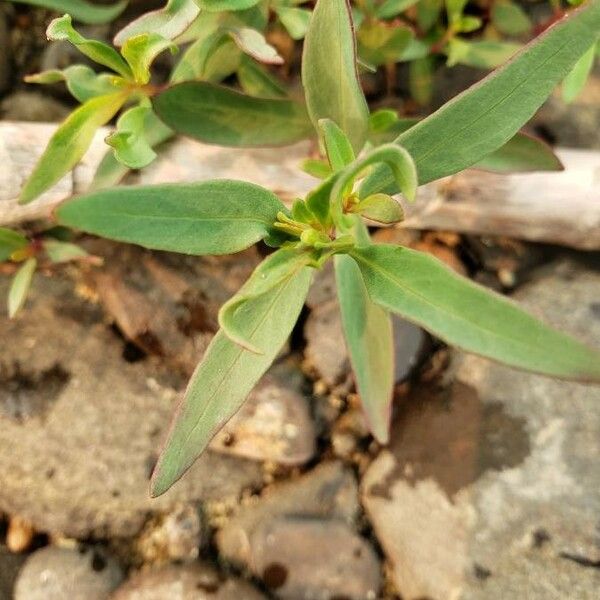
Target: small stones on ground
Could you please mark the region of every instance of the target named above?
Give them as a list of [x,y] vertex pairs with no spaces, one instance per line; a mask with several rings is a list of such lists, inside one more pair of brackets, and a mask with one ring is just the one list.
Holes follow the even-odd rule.
[[353,600],[377,599],[381,583],[380,564],[371,545],[342,521],[303,518],[284,517],[266,521],[254,531],[250,539],[251,555],[250,568],[278,598],[289,600],[303,599],[318,600],[329,600],[333,598],[346,598]]
[[356,482],[352,473],[338,462],[323,464],[296,480],[274,485],[251,504],[242,508],[217,534],[216,539],[221,556],[239,567],[247,569],[263,582],[278,598],[287,599],[325,600],[336,598],[361,599],[376,598],[380,585],[380,565],[373,549],[368,542],[357,534],[353,526],[358,513]]
[[203,524],[199,510],[193,505],[180,505],[168,514],[154,516],[144,527],[136,542],[136,549],[143,563],[151,563],[160,564],[172,561],[189,561],[197,559],[203,540]]
[[210,566],[202,563],[198,563],[182,566],[170,566],[148,571],[141,571],[135,574],[110,596],[110,600],[266,600],[265,596],[248,583],[238,578],[225,578]]
[[77,550],[47,547],[36,552],[29,557],[20,571],[15,586],[14,600],[106,600],[110,593],[122,582],[122,571],[119,565],[109,556],[99,549],[87,547]]
[[263,460],[285,465],[302,465],[313,457],[316,450],[316,433],[307,400],[292,384],[295,374],[288,369],[288,373],[281,373],[282,377],[265,376],[249,396],[240,410],[215,437],[210,447],[216,451],[256,460]]
[[276,518],[295,517],[301,516],[306,518],[338,520],[350,525],[356,520],[359,508],[358,504],[356,480],[352,472],[337,461],[322,463],[312,471],[295,480],[283,482],[266,489],[256,501],[243,507],[217,532],[216,541],[222,556],[235,564],[248,567],[251,563],[253,550],[251,543],[255,532]]

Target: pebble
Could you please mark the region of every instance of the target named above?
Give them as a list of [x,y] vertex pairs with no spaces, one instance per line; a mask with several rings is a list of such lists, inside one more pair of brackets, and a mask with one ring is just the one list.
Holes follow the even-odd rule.
[[114,593],[110,596],[110,600],[266,600],[265,596],[249,584],[238,578],[225,578],[210,566],[202,563],[196,563],[191,565],[179,566],[170,566],[159,569],[139,572],[135,574]]
[[106,600],[111,591],[115,589],[122,580],[122,571],[118,564],[110,557],[100,550],[93,548],[84,548],[76,550],[54,547],[46,547],[32,554],[25,563],[18,576],[15,586],[14,600]]

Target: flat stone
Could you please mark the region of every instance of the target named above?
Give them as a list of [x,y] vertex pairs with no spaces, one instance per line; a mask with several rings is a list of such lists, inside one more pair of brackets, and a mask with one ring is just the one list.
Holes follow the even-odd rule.
[[339,461],[322,463],[310,472],[297,479],[273,485],[265,490],[261,496],[253,503],[243,507],[239,511],[216,535],[216,542],[223,557],[239,566],[247,566],[251,563],[253,551],[251,541],[255,533],[267,525],[275,518],[296,517],[300,516],[317,519],[334,519],[350,525],[356,520],[359,510],[356,481],[351,471]]
[[[525,598],[529,600],[596,599],[600,583],[598,526],[600,510],[600,473],[595,462],[600,450],[600,387],[554,380],[508,368],[476,356],[457,355],[457,381],[446,390],[418,388],[406,402],[394,425],[390,447],[383,450],[366,472],[361,483],[363,504],[392,568],[393,580],[401,596],[407,600],[418,598],[476,600],[492,598]],[[551,265],[514,296],[517,301],[549,323],[595,346],[600,345],[599,273],[565,262]]]
[[263,522],[262,526],[255,530],[250,540],[251,552],[250,568],[279,598],[290,600],[300,599],[327,600],[334,598],[346,598],[354,600],[376,599],[381,585],[381,571],[379,562],[371,545],[342,521],[287,517]]
[[214,569],[208,565],[200,563],[182,566],[172,566],[149,571],[142,571],[134,575],[110,596],[110,600],[241,600],[266,600],[265,596],[245,581],[237,578],[224,578]]
[[266,375],[259,383],[237,413],[215,437],[211,443],[210,448],[216,451],[255,460],[264,460],[285,465],[302,465],[314,456],[316,449],[316,429],[311,416],[307,399],[293,382],[304,379],[299,371],[278,367],[271,372],[280,376]]
[[69,107],[48,95],[37,91],[27,91],[21,90],[13,93],[5,97],[0,104],[0,117],[5,120],[16,121],[44,122],[61,121],[71,112]]
[[118,564],[110,557],[98,550],[89,548],[82,548],[81,551],[54,547],[47,547],[32,554],[27,560],[19,574],[15,587],[15,600],[97,600],[106,600],[108,596],[122,581],[122,571]]
[[[0,369],[0,510],[26,518],[38,531],[57,532],[79,538],[135,535],[152,512],[168,512],[180,503],[239,497],[243,488],[259,486],[262,481],[261,465],[207,451],[186,476],[161,498],[152,501],[148,494],[148,480],[185,379],[164,370],[160,357],[150,357],[132,362],[124,359],[124,342],[106,324],[98,307],[78,297],[72,284],[54,276],[49,279],[37,274],[25,310],[14,320],[0,319],[1,344]],[[0,297],[7,295],[8,277],[0,279]]]

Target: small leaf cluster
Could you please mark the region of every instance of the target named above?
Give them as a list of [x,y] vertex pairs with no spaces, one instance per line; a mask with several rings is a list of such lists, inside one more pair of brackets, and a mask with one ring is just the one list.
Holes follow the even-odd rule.
[[82,260],[98,262],[98,258],[90,256],[83,248],[70,241],[71,233],[61,227],[55,227],[30,239],[18,231],[0,227],[0,263],[5,261],[15,263],[18,267],[10,285],[7,302],[8,317],[13,318],[24,305],[36,269],[45,263],[56,264]]
[[[356,43],[351,12],[346,0],[317,0],[305,38],[302,66],[306,113],[319,137],[323,160],[311,165],[323,178],[311,192],[287,207],[270,191],[247,182],[225,180],[99,190],[64,203],[55,212],[60,225],[150,248],[192,254],[216,255],[240,251],[261,240],[275,249],[219,312],[220,327],[192,377],[155,470],[150,490],[154,496],[163,493],[188,469],[219,429],[235,414],[255,384],[273,362],[292,331],[308,293],[314,271],[333,259],[344,333],[362,404],[373,434],[383,444],[388,438],[393,382],[392,312],[417,324],[451,345],[525,370],[568,379],[600,382],[600,353],[538,321],[509,300],[453,272],[432,256],[405,247],[373,243],[367,225],[374,222],[388,224],[402,220],[403,210],[394,195],[400,192],[406,202],[414,201],[418,186],[486,162],[502,169],[512,160],[511,147],[526,149],[524,162],[553,162],[517,133],[598,38],[600,27],[600,0],[590,0],[546,31],[508,63],[420,122],[404,123],[391,110],[370,114],[357,75]],[[155,111],[175,126],[177,110],[184,111],[206,93],[203,82],[187,82],[153,98]],[[218,101],[236,107],[244,116],[226,134],[243,137],[254,131],[250,116],[277,123],[284,111],[274,104],[264,118],[244,100],[236,103],[225,94]],[[211,123],[212,131],[225,136],[226,127],[215,118]],[[286,114],[292,124],[297,115],[293,111]]]

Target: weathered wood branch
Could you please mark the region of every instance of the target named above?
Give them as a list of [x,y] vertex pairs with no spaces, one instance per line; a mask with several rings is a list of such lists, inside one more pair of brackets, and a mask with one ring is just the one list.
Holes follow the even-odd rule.
[[[407,218],[402,227],[422,229],[438,229],[479,234],[504,235],[534,241],[555,243],[588,250],[600,249],[600,152],[565,149],[559,149],[558,154],[566,167],[564,172],[521,174],[503,176],[477,171],[468,171],[422,187],[414,205],[405,206]],[[308,143],[273,149],[233,149],[206,145],[187,139],[177,139],[162,150],[159,158],[153,165],[130,177],[129,181],[137,183],[177,182],[222,178],[234,178],[253,182],[271,189],[287,200],[302,196],[316,183],[313,178],[301,172],[298,165],[311,149]],[[55,129],[55,125],[30,123],[0,122],[0,225],[14,225],[27,220],[47,217],[55,205],[65,198],[85,191],[106,148],[103,141],[107,131],[99,131],[89,152],[75,170],[35,202],[21,207],[17,201],[19,191]]]

